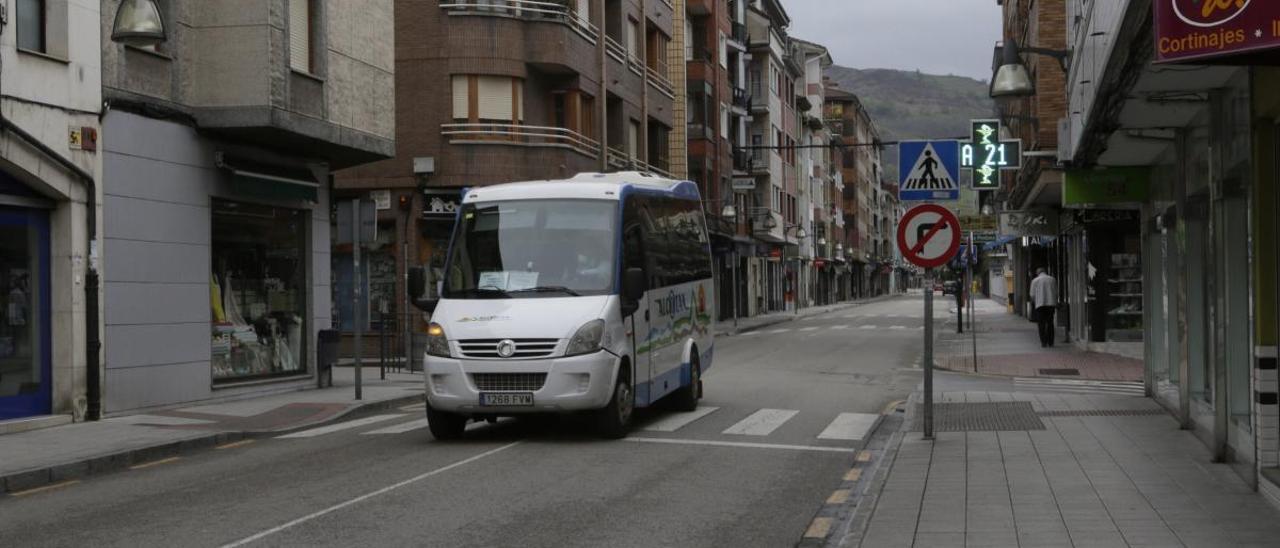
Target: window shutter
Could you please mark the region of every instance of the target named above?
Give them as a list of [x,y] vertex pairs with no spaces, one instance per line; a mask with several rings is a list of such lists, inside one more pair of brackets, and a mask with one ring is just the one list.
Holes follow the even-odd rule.
[[469,118],[469,111],[468,98],[469,94],[468,75],[454,75],[452,78],[452,106],[453,118],[456,120],[465,120]]
[[512,86],[510,77],[498,76],[478,76],[478,106],[479,118],[483,120],[512,121]]
[[633,120],[630,124],[630,133],[627,148],[629,158],[635,158],[637,155],[638,142],[640,138],[640,127],[638,123]]
[[290,66],[294,69],[305,72],[311,73],[310,10],[310,0],[290,0],[289,7]]
[[577,14],[583,25],[588,24],[590,20],[590,7],[589,0],[577,0],[576,5]]

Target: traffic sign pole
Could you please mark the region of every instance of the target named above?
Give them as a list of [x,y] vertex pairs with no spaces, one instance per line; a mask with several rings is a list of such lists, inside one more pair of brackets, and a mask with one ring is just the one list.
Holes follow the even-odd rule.
[[924,332],[924,352],[923,359],[924,381],[924,408],[923,412],[924,424],[924,440],[934,440],[933,425],[933,293],[934,289],[933,276],[933,268],[925,269]]

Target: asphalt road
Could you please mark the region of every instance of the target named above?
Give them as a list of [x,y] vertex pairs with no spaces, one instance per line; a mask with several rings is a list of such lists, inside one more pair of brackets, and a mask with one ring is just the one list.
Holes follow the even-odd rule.
[[325,430],[304,431],[300,436],[269,438],[195,454],[28,495],[0,499],[0,538],[5,546],[292,546],[296,545],[537,546],[794,546],[849,467],[872,419],[890,402],[906,398],[921,377],[911,365],[918,360],[922,325],[920,296],[874,303],[717,340],[716,360],[705,376],[706,396],[699,411],[685,415],[657,409],[642,413],[632,437],[618,441],[598,440],[581,420],[517,421],[473,425],[466,441],[439,443],[426,431],[421,406],[354,419]]

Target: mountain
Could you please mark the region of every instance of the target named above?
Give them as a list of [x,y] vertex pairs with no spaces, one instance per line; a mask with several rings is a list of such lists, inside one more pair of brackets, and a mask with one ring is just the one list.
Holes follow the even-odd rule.
[[[914,139],[945,139],[963,137],[969,132],[969,120],[979,118],[993,117],[994,104],[988,95],[988,83],[963,76],[923,74],[917,71],[904,71],[888,69],[856,69],[834,65],[827,70],[826,75],[838,88],[858,96],[880,130],[881,139],[886,142]],[[886,179],[897,180],[897,149],[893,145],[885,148],[883,160]]]

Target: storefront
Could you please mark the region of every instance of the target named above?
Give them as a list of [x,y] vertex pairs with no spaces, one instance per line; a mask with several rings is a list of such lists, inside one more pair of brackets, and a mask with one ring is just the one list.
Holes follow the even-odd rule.
[[106,160],[112,166],[103,181],[104,202],[105,386],[106,412],[115,413],[190,402],[236,398],[251,394],[297,390],[315,386],[316,333],[330,327],[330,240],[327,171],[269,150],[209,137],[188,126],[113,109],[104,119],[104,133],[117,136],[107,141]]
[[6,206],[5,194],[0,194],[0,301],[3,305],[0,309],[0,420],[27,416],[44,415],[51,413],[52,387],[50,318],[51,314],[49,223],[47,210]]
[[210,295],[212,326],[212,376],[215,384],[250,379],[304,374],[309,368],[307,349],[309,328],[305,303],[309,282],[304,257],[307,215],[303,210],[215,198],[211,202],[211,260]]

